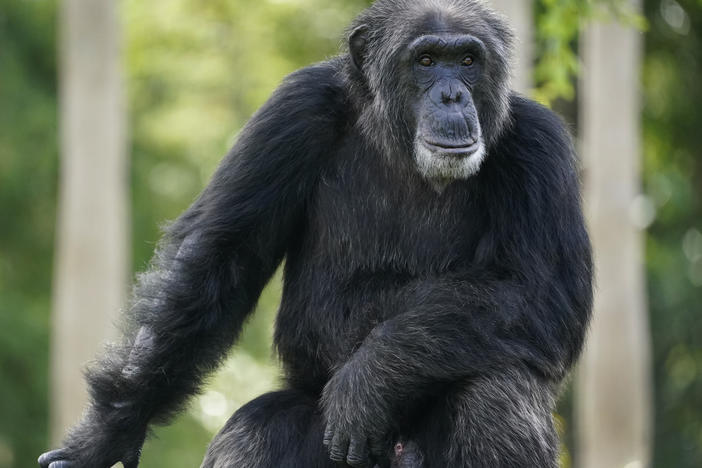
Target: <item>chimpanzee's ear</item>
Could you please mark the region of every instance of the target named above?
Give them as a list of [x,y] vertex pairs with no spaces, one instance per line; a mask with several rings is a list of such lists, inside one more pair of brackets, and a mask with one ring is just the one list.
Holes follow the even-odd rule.
[[365,58],[367,42],[367,35],[368,27],[365,25],[361,25],[354,29],[349,38],[349,47],[351,58],[355,66],[360,70],[362,69],[364,60]]

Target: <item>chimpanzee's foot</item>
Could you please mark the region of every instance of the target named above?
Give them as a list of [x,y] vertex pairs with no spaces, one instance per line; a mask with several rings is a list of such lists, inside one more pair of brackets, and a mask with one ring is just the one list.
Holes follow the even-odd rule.
[[411,441],[407,441],[405,442],[398,442],[394,448],[394,457],[391,464],[391,468],[421,468],[423,465],[423,457],[417,444]]

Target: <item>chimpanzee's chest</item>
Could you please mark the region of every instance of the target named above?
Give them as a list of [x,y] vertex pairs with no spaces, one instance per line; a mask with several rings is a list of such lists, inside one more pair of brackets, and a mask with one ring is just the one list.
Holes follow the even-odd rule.
[[411,160],[398,168],[377,154],[358,154],[354,159],[345,158],[324,172],[315,195],[310,205],[305,244],[342,273],[361,269],[367,272],[391,270],[411,274],[435,274],[466,266],[471,260],[478,241],[486,225],[485,216],[479,208],[479,200],[472,195],[471,180],[453,182],[440,192],[420,177],[413,169]]
[[404,290],[429,276],[439,276],[470,267],[486,226],[485,217],[479,208],[480,202],[472,196],[471,181],[454,182],[440,194],[411,170],[411,164],[396,168],[372,154],[359,154],[352,158],[345,158],[327,168],[321,177],[314,197],[308,201],[305,218],[301,220],[301,230],[287,256],[283,297],[277,321],[275,341],[290,379],[304,381],[313,388],[324,384],[331,368],[345,360],[377,324],[406,310]]

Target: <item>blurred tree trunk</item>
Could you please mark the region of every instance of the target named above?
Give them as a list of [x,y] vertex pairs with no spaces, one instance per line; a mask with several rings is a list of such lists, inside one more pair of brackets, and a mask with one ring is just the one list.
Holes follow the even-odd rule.
[[110,332],[117,312],[122,305],[128,273],[127,164],[125,134],[125,112],[121,57],[121,36],[117,2],[105,0],[66,0],[61,3],[59,22],[60,62],[60,124],[61,168],[53,301],[51,372],[51,440],[56,444],[67,427],[78,421],[86,400],[86,391],[82,371],[88,361],[93,359]]
[[581,40],[583,59],[581,90],[582,151],[585,163],[586,205],[594,248],[597,279],[594,319],[581,365],[577,389],[578,466],[582,468],[641,468],[650,466],[651,405],[650,344],[645,291],[643,235],[635,222],[640,186],[640,73],[642,41],[640,32],[612,21],[608,23],[594,22],[586,30]]
[[528,95],[533,85],[532,80],[534,28],[533,5],[532,0],[491,0],[491,2],[496,9],[508,17],[517,35],[517,39],[514,58],[513,89],[523,94]]

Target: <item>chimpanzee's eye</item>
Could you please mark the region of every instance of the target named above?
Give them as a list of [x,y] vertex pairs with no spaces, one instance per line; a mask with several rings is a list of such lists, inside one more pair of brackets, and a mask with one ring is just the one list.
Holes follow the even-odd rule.
[[462,65],[466,66],[470,66],[473,65],[474,61],[473,57],[471,56],[467,56],[463,59],[462,64]]
[[434,64],[434,62],[431,56],[425,54],[421,56],[419,60],[419,64],[423,66],[428,67]]

